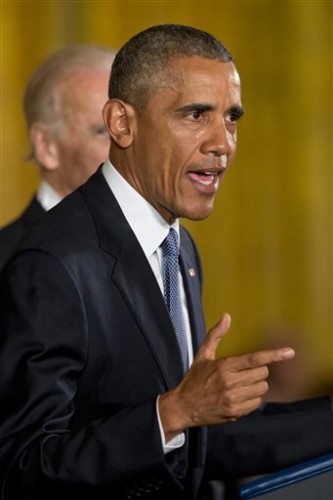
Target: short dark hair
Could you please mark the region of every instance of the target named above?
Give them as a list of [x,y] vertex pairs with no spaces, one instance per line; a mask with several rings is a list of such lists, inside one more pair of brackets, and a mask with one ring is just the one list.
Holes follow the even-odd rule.
[[165,24],[151,27],[137,34],[128,41],[118,52],[113,63],[109,85],[109,98],[118,98],[128,103],[135,105],[138,109],[142,109],[146,103],[158,88],[162,88],[168,85],[172,76],[170,72],[170,62],[176,58],[198,56],[205,59],[215,59],[225,63],[233,60],[231,55],[222,42],[209,33],[189,26],[176,24]]

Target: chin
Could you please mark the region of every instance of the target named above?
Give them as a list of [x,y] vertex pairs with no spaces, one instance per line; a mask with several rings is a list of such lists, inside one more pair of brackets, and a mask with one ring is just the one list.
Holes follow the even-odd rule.
[[201,206],[200,210],[199,208],[193,208],[192,210],[186,209],[188,210],[184,210],[184,212],[180,217],[184,218],[189,220],[196,221],[204,220],[209,217],[212,212],[213,208],[214,207],[206,207],[204,210]]

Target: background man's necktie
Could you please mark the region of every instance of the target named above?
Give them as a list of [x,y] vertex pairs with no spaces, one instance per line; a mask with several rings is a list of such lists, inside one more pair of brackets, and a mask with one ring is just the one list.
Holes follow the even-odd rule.
[[164,298],[172,320],[180,348],[185,372],[188,368],[188,353],[186,331],[182,308],[181,299],[179,277],[179,257],[178,236],[176,231],[172,228],[170,228],[169,233],[161,245],[163,260],[163,272],[164,294]]

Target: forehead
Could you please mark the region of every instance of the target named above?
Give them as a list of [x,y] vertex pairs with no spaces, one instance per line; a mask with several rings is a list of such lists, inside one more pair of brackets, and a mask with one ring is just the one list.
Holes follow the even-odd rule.
[[96,95],[102,95],[107,100],[107,93],[109,73],[106,71],[78,71],[63,76],[59,82],[58,87],[63,97],[74,102],[84,95],[87,102],[92,97]]
[[168,78],[163,82],[163,76],[160,82],[160,86],[157,90],[155,97],[162,99],[168,94],[173,94],[175,99],[192,101],[194,99],[197,101],[204,101],[211,99],[220,99],[234,101],[239,104],[240,98],[240,78],[233,62],[224,62],[217,60],[204,59],[196,56],[192,57],[175,58],[168,66]]
[[68,74],[61,80],[58,88],[60,95],[60,105],[62,109],[62,113],[66,116],[74,113],[84,115],[96,116],[100,117],[102,108],[107,100],[108,72],[98,71],[100,72],[84,71]]

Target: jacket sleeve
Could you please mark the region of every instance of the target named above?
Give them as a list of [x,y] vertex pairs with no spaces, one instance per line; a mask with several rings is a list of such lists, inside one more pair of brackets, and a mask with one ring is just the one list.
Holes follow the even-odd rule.
[[[3,496],[7,488],[25,488],[26,492],[22,497],[18,494],[9,498],[29,498],[28,489],[45,483],[49,499],[53,483],[67,485],[67,491],[74,486],[95,492],[112,485],[114,491],[128,491],[142,487],[159,490],[166,483],[178,485],[163,454],[156,412],[156,398],[96,419],[87,420],[80,426],[72,426],[75,409],[75,398],[79,376],[86,368],[89,343],[84,303],[79,287],[62,264],[54,257],[45,252],[37,251],[25,251],[13,258],[0,280],[0,399],[1,409],[0,432],[0,471]],[[39,498],[37,494],[32,493],[30,498]],[[7,478],[15,478],[11,483]]]

